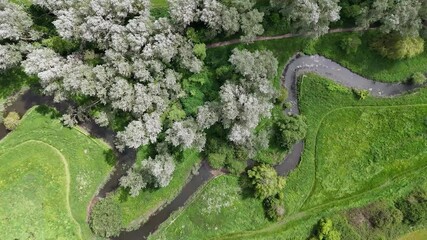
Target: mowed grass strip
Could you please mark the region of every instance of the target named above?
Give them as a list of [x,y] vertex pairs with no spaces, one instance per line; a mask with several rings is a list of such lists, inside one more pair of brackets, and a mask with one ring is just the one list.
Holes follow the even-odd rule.
[[[14,236],[18,235],[17,239],[28,239],[23,237],[39,239],[91,239],[93,236],[86,222],[88,205],[100,186],[105,182],[112,168],[107,162],[109,147],[99,140],[87,136],[81,130],[64,128],[51,112],[42,107],[37,107],[29,110],[22,120],[19,127],[0,142],[0,163],[2,167],[0,173],[0,189],[1,203],[8,203],[7,208],[2,205],[2,209],[14,210],[1,212],[0,221],[4,221],[0,226],[9,226],[0,233],[0,239],[12,239],[8,236]],[[13,223],[7,224],[13,215]],[[67,181],[67,171],[70,177]],[[29,224],[29,219],[34,220]]]

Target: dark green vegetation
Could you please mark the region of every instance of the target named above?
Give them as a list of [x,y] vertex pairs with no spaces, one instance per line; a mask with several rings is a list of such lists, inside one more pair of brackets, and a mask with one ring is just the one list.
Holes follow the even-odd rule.
[[[308,128],[303,157],[300,166],[289,176],[284,190],[286,214],[282,220],[276,223],[268,223],[264,219],[261,203],[257,214],[242,217],[225,218],[215,214],[198,214],[196,222],[191,219],[207,203],[200,196],[176,217],[173,218],[173,222],[166,222],[154,239],[165,237],[175,239],[200,239],[223,235],[233,238],[256,239],[303,239],[309,237],[312,228],[320,218],[341,210],[361,206],[380,199],[404,196],[416,186],[426,181],[424,173],[426,166],[424,148],[426,141],[427,128],[425,124],[427,113],[427,89],[422,89],[415,93],[391,99],[378,99],[371,97],[361,100],[349,89],[337,85],[326,79],[308,74],[300,85],[300,98],[301,112],[307,119]],[[219,214],[250,214],[244,206],[253,200],[241,196],[242,184],[235,178],[234,184],[222,184],[235,191],[227,194],[240,200],[224,208]],[[206,187],[202,194],[206,196],[215,196],[210,190],[225,177],[219,177]],[[221,222],[212,223],[213,219],[221,219]],[[204,226],[203,231],[194,225]],[[258,221],[259,226],[253,225]],[[338,223],[335,228],[339,229]]]
[[94,194],[98,188],[107,178],[112,168],[106,161],[106,156],[110,148],[104,143],[88,136],[83,130],[64,128],[55,117],[55,113],[42,107],[37,107],[30,110],[23,118],[18,128],[0,142],[0,161],[2,165],[0,169],[0,201],[3,205],[0,209],[0,226],[8,226],[0,232],[0,239],[17,239],[40,238],[63,239],[90,239],[92,234],[86,222],[87,208]]
[[109,197],[104,199],[99,200],[92,209],[89,224],[92,230],[95,234],[99,236],[106,237],[118,236],[122,227],[121,222],[121,213],[120,206],[116,203]]

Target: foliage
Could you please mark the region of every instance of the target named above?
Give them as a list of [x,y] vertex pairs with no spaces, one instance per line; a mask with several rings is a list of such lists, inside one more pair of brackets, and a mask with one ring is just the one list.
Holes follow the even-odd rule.
[[175,164],[172,156],[168,154],[157,154],[153,160],[150,156],[146,159],[142,160],[140,168],[135,167],[128,170],[127,175],[122,177],[120,180],[120,185],[125,188],[129,188],[131,196],[135,197],[139,195],[140,191],[148,186],[156,188],[162,187],[166,187],[170,182],[172,178],[173,171],[175,170]]
[[352,89],[354,94],[356,95],[357,99],[362,100],[366,99],[370,94],[371,93],[367,90],[363,89]]
[[315,234],[314,239],[323,240],[340,240],[341,238],[341,233],[334,229],[333,223],[331,219],[321,219],[318,223],[315,229]]
[[394,1],[375,0],[373,1],[366,1],[360,14],[357,19],[357,25],[366,29],[370,27],[371,24],[378,22],[380,23],[380,31],[387,34],[392,32],[397,33],[402,36],[418,36],[419,31],[422,27],[422,18],[424,18],[422,8],[426,8],[426,3],[418,0]]
[[111,197],[99,200],[93,207],[91,212],[89,225],[94,233],[99,236],[104,237],[111,237],[118,236],[120,232],[121,228],[121,213],[120,206],[116,203],[115,203]]
[[348,54],[352,54],[356,53],[359,47],[362,43],[362,42],[359,36],[355,34],[353,35],[351,35],[346,38],[342,39],[340,47]]
[[269,219],[276,221],[280,220],[284,217],[285,211],[283,201],[285,200],[273,197],[269,197],[264,200],[264,204],[266,208],[266,213]]
[[224,167],[226,159],[227,156],[225,154],[215,153],[210,153],[208,156],[208,161],[211,167],[213,167],[215,169],[222,169],[220,168]]
[[422,85],[422,84],[426,83],[427,79],[424,73],[418,72],[417,72],[413,74],[411,78],[411,82],[414,84]]
[[202,43],[200,44],[195,44],[193,50],[194,54],[199,58],[202,60],[204,60],[206,57],[206,45]]
[[286,183],[285,178],[278,176],[275,169],[267,165],[260,165],[253,167],[250,171],[249,169],[247,173],[255,190],[255,196],[260,199],[264,199],[269,197],[273,197],[277,194],[282,191]]
[[282,13],[291,21],[291,26],[300,32],[313,34],[316,38],[328,32],[330,23],[338,21],[340,18],[339,11],[340,13],[341,8],[338,4],[339,1],[335,0],[303,0],[289,1],[271,0],[272,4],[281,8]]
[[304,139],[307,131],[307,126],[305,122],[305,118],[301,115],[291,116],[285,115],[276,121],[275,124],[277,125],[278,133],[278,140],[284,148],[290,149],[294,144],[300,140]]
[[395,60],[415,57],[416,56],[424,52],[424,40],[419,37],[400,37],[396,35],[386,35],[388,36],[383,36],[374,41],[370,46],[377,51],[381,55],[384,57]]
[[9,131],[15,130],[18,126],[20,121],[20,117],[18,113],[16,112],[9,112],[7,116],[3,119],[3,124],[5,125],[6,129],[11,130]]
[[408,224],[414,225],[426,219],[427,219],[427,196],[426,192],[420,191],[415,191],[405,198],[401,199],[396,202],[396,206],[403,214],[403,221]]

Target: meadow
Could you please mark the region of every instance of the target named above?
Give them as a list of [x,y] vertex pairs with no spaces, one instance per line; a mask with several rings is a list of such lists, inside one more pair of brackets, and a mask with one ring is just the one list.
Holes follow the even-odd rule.
[[98,189],[107,179],[113,167],[106,161],[110,149],[107,144],[97,139],[91,138],[84,130],[77,128],[72,129],[63,127],[52,111],[48,111],[43,107],[34,107],[27,112],[17,129],[5,137],[0,143],[0,161],[3,166],[0,170],[0,200],[3,204],[0,213],[0,226],[9,226],[0,232],[0,239],[89,239],[93,236],[86,222],[88,206]]

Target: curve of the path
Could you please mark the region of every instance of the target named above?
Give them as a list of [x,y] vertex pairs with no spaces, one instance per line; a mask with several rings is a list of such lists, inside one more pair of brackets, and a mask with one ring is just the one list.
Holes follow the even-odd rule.
[[[373,96],[384,97],[398,95],[408,91],[414,90],[416,86],[400,84],[393,84],[376,82],[360,76],[343,67],[337,63],[318,55],[310,56],[303,56],[299,54],[292,58],[286,66],[282,76],[282,84],[287,88],[289,95],[287,101],[292,105],[286,112],[289,114],[299,114],[297,92],[297,83],[299,75],[309,72],[313,72],[331,79],[338,83],[351,88],[364,89],[370,91]],[[128,232],[122,232],[119,237],[113,239],[124,239],[128,240],[137,239],[145,239],[158,228],[159,225],[163,222],[175,211],[184,206],[187,201],[197,190],[201,186],[214,177],[212,170],[204,160],[198,175],[194,175],[183,188],[174,200],[150,216],[148,220],[139,229]],[[65,112],[69,106],[75,105],[70,102],[54,103],[52,98],[43,96],[33,92],[28,91],[18,98],[7,110],[16,112],[23,114],[30,108],[35,105],[45,104],[55,107],[61,112]],[[104,197],[107,193],[115,190],[118,186],[119,179],[135,161],[135,151],[127,151],[124,153],[118,153],[118,161],[115,172],[111,176],[110,180],[102,187],[96,197]],[[294,145],[289,153],[283,162],[275,167],[280,175],[286,175],[298,166],[304,146],[304,142],[300,141]],[[80,124],[94,137],[101,138],[112,146],[114,146],[115,133],[109,129],[100,127],[91,121]],[[3,125],[0,125],[0,139],[6,136],[7,132]],[[352,31],[355,29],[342,29],[334,31]]]

